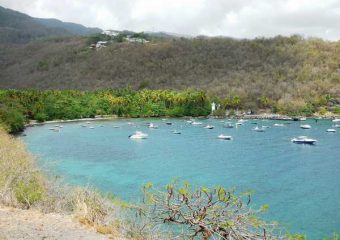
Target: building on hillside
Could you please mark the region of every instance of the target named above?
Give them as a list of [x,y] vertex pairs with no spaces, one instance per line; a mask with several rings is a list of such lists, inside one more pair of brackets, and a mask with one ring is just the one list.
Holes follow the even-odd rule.
[[98,41],[96,44],[96,49],[103,48],[101,47],[106,47],[107,41]]
[[134,38],[130,36],[127,36],[126,40],[129,42],[134,43],[146,43],[151,42],[143,38]]
[[110,36],[114,36],[112,37],[119,35],[119,32],[118,31],[110,30],[105,30],[101,32],[103,33],[101,34],[109,35]]

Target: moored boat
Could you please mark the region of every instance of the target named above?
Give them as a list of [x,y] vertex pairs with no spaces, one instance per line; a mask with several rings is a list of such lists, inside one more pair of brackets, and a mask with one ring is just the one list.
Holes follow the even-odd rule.
[[291,139],[291,142],[299,144],[315,144],[313,143],[317,142],[317,140],[310,138],[309,138],[306,136],[299,136],[299,137]]
[[265,132],[265,128],[262,126],[263,127],[255,126],[257,127],[253,128],[253,131],[260,132]]
[[129,138],[134,139],[146,139],[148,136],[148,134],[146,134],[140,131],[136,131],[135,133],[129,136]]
[[181,132],[176,130],[173,130],[172,133],[175,134],[181,134]]
[[329,128],[331,129],[327,129],[326,132],[335,133],[336,131],[336,129]]
[[222,126],[225,128],[233,128],[234,127],[231,123],[227,123]]
[[219,134],[217,138],[223,140],[232,140],[232,136],[224,135],[225,134],[220,134],[220,136]]
[[203,128],[208,129],[213,129],[215,127],[212,125],[207,125]]
[[300,125],[300,128],[305,129],[311,129],[311,125],[307,124],[302,124],[304,125]]
[[150,128],[157,129],[158,127],[158,126],[152,123],[151,123],[147,126]]

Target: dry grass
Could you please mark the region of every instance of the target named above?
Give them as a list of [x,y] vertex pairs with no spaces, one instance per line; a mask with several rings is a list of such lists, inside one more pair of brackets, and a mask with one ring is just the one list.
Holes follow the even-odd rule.
[[60,181],[46,178],[39,170],[36,166],[34,157],[27,151],[24,144],[18,139],[8,134],[0,127],[0,204],[13,207],[26,209],[33,208],[46,213],[54,213],[69,214],[75,216],[81,223],[94,229],[99,233],[107,235],[114,239],[167,239],[163,233],[146,218],[135,218],[133,207],[116,199],[99,194],[98,191],[88,188],[77,188],[69,187]]

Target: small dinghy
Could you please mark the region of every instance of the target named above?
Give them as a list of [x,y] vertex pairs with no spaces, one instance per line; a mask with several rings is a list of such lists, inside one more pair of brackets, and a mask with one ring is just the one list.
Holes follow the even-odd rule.
[[327,129],[326,132],[335,133],[336,131],[336,129],[329,128],[331,129]]
[[265,132],[265,128],[264,127],[260,127],[256,126],[257,127],[253,128],[253,131],[260,132]]
[[146,139],[148,136],[148,134],[146,134],[140,131],[136,131],[135,133],[129,136],[129,138],[134,139]]
[[157,129],[158,127],[158,126],[152,123],[151,123],[147,126],[150,128]]
[[299,136],[299,137],[291,139],[291,142],[298,144],[315,144],[313,143],[317,142],[317,140],[309,138],[306,136]]
[[304,125],[300,125],[300,128],[305,129],[311,129],[311,125],[307,124],[302,124]]
[[220,136],[219,134],[217,138],[223,140],[232,140],[232,136],[224,135],[225,134],[220,134]]
[[203,128],[208,129],[213,129],[215,127],[212,125],[207,125]]
[[234,126],[230,123],[226,123],[226,124],[222,126],[225,128],[234,128]]
[[172,133],[175,134],[181,134],[181,132],[176,130],[173,130]]

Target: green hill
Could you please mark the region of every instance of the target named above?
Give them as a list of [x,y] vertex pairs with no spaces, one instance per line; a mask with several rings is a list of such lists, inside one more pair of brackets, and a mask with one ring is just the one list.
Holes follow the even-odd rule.
[[136,89],[145,87],[153,89],[184,89],[189,87],[202,89],[222,97],[231,97],[236,96],[241,98],[244,106],[250,108],[262,105],[270,105],[271,101],[294,106],[302,106],[311,101],[332,101],[339,104],[340,86],[340,42],[329,42],[318,39],[303,39],[299,36],[285,37],[278,36],[270,39],[240,40],[226,38],[162,39],[144,44],[128,43],[112,43],[108,47],[97,50],[89,49],[88,39],[84,37],[70,38],[61,38],[52,40],[38,41],[23,45],[0,45],[0,88],[71,89],[81,89],[85,90],[124,87],[128,85]]
[[43,19],[33,18],[27,15],[10,9],[4,8],[0,6],[0,43],[26,43],[32,40],[40,38],[44,38],[60,36],[85,35],[102,31],[96,28],[87,28],[79,24],[70,23],[66,23],[55,19]]

